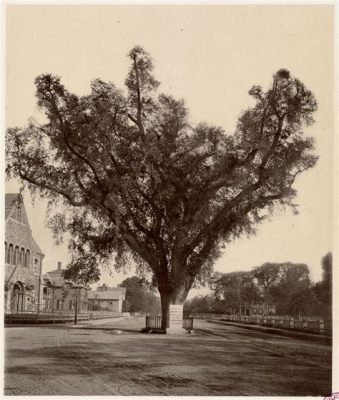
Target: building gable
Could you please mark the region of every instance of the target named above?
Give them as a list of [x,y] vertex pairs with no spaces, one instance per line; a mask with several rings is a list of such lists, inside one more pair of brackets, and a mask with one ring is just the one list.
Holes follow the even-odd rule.
[[6,193],[5,196],[5,213],[6,223],[9,218],[28,226],[29,228],[29,223],[26,211],[22,197],[19,193]]
[[[32,235],[32,234],[27,214],[21,194],[17,193],[5,193],[5,219],[6,230],[8,229],[12,230],[14,228],[13,224],[18,226],[21,232],[25,231],[28,233],[27,238],[31,249],[43,256],[44,254],[36,242]],[[8,227],[12,224],[11,228]]]

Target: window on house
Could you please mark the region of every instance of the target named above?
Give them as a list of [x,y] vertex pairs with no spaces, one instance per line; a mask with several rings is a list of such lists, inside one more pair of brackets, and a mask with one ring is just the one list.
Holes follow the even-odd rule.
[[62,304],[63,300],[62,299],[58,299],[57,302],[57,310],[61,310],[62,308]]
[[43,309],[48,310],[49,308],[49,299],[45,299],[45,308]]
[[75,301],[74,300],[70,300],[69,303],[69,309],[71,310],[75,310]]

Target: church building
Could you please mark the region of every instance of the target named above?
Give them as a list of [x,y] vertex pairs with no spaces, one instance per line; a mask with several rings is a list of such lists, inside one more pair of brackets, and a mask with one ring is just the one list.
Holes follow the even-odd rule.
[[19,193],[10,193],[5,195],[5,299],[4,303],[5,313],[15,313],[27,311],[34,311],[38,309],[39,305],[42,301],[41,282],[42,263],[44,254],[34,239],[32,233],[27,216],[22,197]]

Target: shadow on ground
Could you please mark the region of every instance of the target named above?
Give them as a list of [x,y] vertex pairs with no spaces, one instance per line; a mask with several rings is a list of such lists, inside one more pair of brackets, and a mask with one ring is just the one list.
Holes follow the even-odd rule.
[[254,334],[251,338],[246,330],[218,326],[217,333],[224,328],[223,335],[217,336],[186,335],[179,337],[134,333],[126,333],[119,336],[108,331],[77,329],[40,329],[36,327],[6,330],[5,393],[15,395],[168,395],[179,396],[183,395],[266,396],[324,396],[331,391],[331,347],[288,338]]

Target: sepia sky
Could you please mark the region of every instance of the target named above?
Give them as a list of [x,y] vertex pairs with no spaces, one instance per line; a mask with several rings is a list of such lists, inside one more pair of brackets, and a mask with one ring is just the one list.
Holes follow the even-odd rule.
[[[31,116],[39,117],[34,94],[34,78],[41,73],[51,73],[61,76],[62,81],[69,90],[81,95],[89,93],[90,82],[95,78],[112,81],[122,89],[129,65],[127,52],[137,44],[142,46],[153,56],[156,78],[162,83],[159,90],[185,99],[191,123],[204,122],[222,126],[228,134],[234,131],[237,119],[242,110],[254,104],[247,92],[255,83],[267,88],[274,73],[281,68],[287,68],[315,94],[318,104],[314,125],[306,129],[306,134],[316,138],[316,151],[320,158],[314,169],[300,175],[296,181],[298,195],[295,201],[299,206],[299,215],[294,216],[290,210],[278,210],[271,220],[260,224],[256,236],[242,238],[229,245],[214,267],[219,271],[248,270],[265,262],[303,262],[308,264],[314,281],[321,279],[321,257],[332,249],[333,143],[334,46],[333,41],[333,27],[334,7],[329,5],[279,5],[159,6],[57,6],[46,5],[33,6],[12,5],[7,7],[6,47],[6,126],[23,126]],[[66,245],[54,246],[50,231],[45,227],[45,204],[37,200],[33,206],[27,193],[25,203],[34,236],[45,253],[44,271],[55,268],[58,259],[66,265],[68,258]],[[121,275],[103,275],[108,284],[117,284],[125,277]],[[6,192],[18,191],[17,182],[8,182]]]

